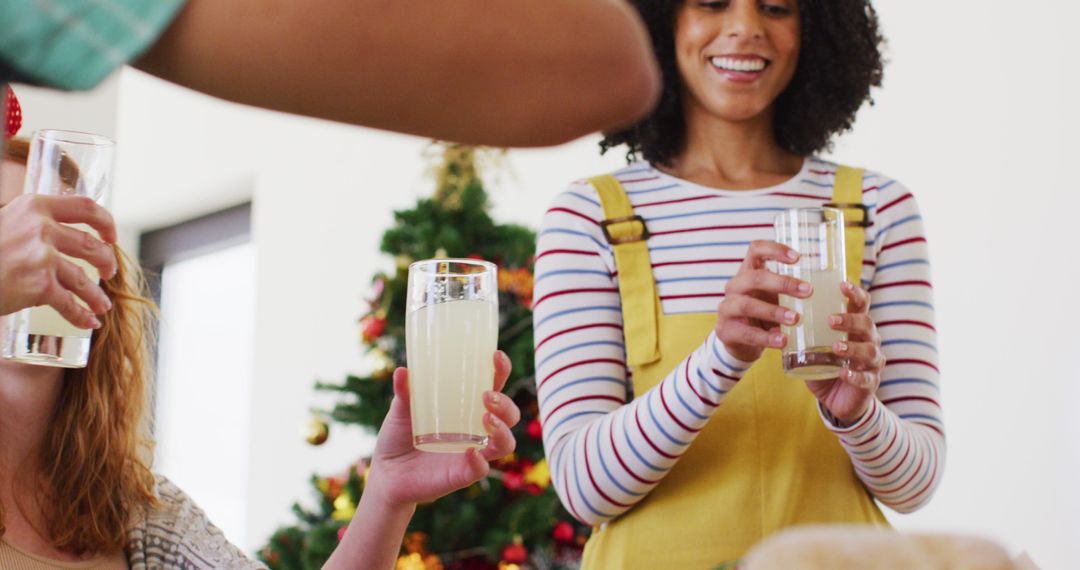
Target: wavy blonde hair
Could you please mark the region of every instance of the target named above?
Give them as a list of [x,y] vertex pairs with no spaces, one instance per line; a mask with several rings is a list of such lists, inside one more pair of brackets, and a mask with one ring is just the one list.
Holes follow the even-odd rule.
[[[35,501],[46,522],[39,532],[61,551],[90,556],[119,552],[126,543],[128,527],[136,510],[155,504],[154,477],[149,468],[153,448],[147,411],[149,374],[152,369],[150,354],[156,306],[145,294],[146,284],[138,264],[130,260],[119,247],[113,246],[119,266],[116,275],[100,284],[114,306],[100,318],[102,326],[93,334],[87,368],[67,370],[39,456],[41,468],[36,495],[26,500]],[[21,146],[17,143],[5,150],[5,157],[17,161],[26,160],[18,151]],[[0,505],[0,537],[3,533],[3,505]],[[16,507],[25,512],[23,501],[16,501]]]

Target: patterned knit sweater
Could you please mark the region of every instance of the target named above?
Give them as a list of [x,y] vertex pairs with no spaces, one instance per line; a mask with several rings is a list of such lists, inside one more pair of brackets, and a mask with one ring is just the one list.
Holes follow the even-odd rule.
[[264,564],[248,559],[240,549],[228,542],[220,530],[210,522],[203,511],[181,490],[164,476],[157,476],[156,493],[159,503],[155,508],[147,507],[137,514],[128,532],[128,542],[125,549],[131,570],[182,569],[186,570],[265,569]]

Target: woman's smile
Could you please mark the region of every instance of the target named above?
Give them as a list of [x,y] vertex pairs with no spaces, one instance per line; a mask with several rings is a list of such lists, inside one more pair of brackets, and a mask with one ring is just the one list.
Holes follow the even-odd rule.
[[708,61],[721,77],[737,83],[750,83],[759,79],[771,63],[769,59],[756,55],[742,54],[711,56]]

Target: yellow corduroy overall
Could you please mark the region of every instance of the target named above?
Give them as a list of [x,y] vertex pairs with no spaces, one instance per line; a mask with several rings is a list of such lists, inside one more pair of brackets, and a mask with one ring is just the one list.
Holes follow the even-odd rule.
[[[854,472],[849,457],[819,416],[815,399],[803,382],[784,375],[778,350],[769,349],[747,372],[667,476],[640,503],[594,532],[584,549],[584,570],[619,569],[708,569],[743,556],[750,547],[777,530],[794,525],[820,523],[889,524]],[[645,220],[635,215],[625,191],[613,176],[602,176],[590,180],[600,195],[606,219],[603,226],[614,250],[618,271],[628,362],[632,368],[634,394],[642,394],[655,386],[703,341],[715,326],[715,313],[663,315],[647,249]],[[847,279],[859,284],[864,246],[861,170],[840,166],[836,176],[832,203],[846,210]]]

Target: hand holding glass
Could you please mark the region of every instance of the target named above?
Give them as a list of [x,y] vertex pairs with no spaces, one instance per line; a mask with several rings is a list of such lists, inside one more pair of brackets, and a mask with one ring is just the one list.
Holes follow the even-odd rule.
[[827,320],[831,314],[846,313],[846,302],[840,287],[845,278],[844,216],[842,210],[830,208],[789,209],[777,215],[774,224],[777,242],[796,250],[801,258],[793,264],[778,264],[778,273],[811,283],[812,293],[809,298],[803,299],[781,294],[779,298],[781,306],[801,315],[796,325],[782,325],[782,331],[787,337],[787,343],[782,352],[783,367],[787,374],[808,380],[820,380],[838,377],[840,370],[847,362],[833,351],[832,346],[837,341],[846,340],[846,334],[831,328]]
[[409,267],[406,331],[409,384],[414,447],[423,451],[453,453],[487,446],[488,436],[483,424],[484,405],[482,399],[484,391],[492,389],[494,371],[493,356],[496,350],[498,331],[498,299],[496,267],[492,263],[468,259],[434,259],[414,263]]
[[[24,190],[24,194],[87,196],[102,205],[105,201],[111,184],[115,143],[107,138],[91,134],[54,130],[43,130],[35,133],[30,144]],[[88,359],[92,330],[80,328],[70,323],[51,307],[43,305],[19,311],[7,317],[2,354],[4,358],[32,364],[73,368],[85,367]],[[65,256],[66,259],[84,271],[92,282],[98,282],[100,277],[96,268],[86,260]],[[86,224],[73,224],[73,228],[96,235],[95,231]],[[76,302],[85,307],[85,301],[76,297]]]

